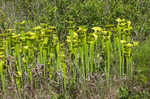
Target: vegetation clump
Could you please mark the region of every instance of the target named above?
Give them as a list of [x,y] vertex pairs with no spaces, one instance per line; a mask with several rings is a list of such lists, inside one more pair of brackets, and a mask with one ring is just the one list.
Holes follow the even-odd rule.
[[0,0],[0,98],[4,99],[21,98],[29,99],[32,98],[39,99],[37,98],[56,99],[84,99],[88,98],[93,99],[103,99],[107,98],[120,99],[149,99],[150,86],[149,71],[150,59],[149,50],[149,37],[148,37],[150,28],[149,25],[150,21],[149,16],[150,0],[73,0]]
[[[18,92],[20,92],[26,82],[31,83],[35,88],[40,80],[36,77],[42,77],[50,82],[55,79],[58,83],[62,82],[64,93],[67,89],[67,85],[70,83],[73,84],[77,83],[79,79],[83,79],[83,80],[87,81],[91,74],[98,72],[104,72],[106,80],[109,81],[114,75],[110,72],[112,72],[111,67],[112,69],[111,56],[114,54],[119,54],[118,59],[120,63],[120,68],[118,72],[120,72],[120,77],[127,75],[131,77],[133,72],[132,69],[133,62],[132,59],[132,47],[138,44],[131,40],[131,34],[130,32],[132,28],[131,26],[131,22],[124,19],[117,18],[117,24],[110,27],[103,28],[96,26],[91,29],[84,26],[78,26],[69,28],[68,34],[64,40],[66,42],[61,42],[56,31],[57,31],[55,26],[51,26],[42,22],[39,26],[34,27],[30,30],[26,31],[24,29],[25,21],[18,23],[14,29],[8,29],[0,35],[2,43],[1,44],[1,75],[2,89],[4,93],[8,83],[5,83],[9,78],[16,79],[15,81]],[[102,59],[103,65],[104,70],[98,70],[96,69],[98,65],[102,65],[96,63],[99,59],[101,55],[103,55]],[[12,57],[15,61],[13,64],[9,58]],[[96,57],[96,54],[99,54],[99,57]],[[16,73],[13,75],[10,73],[12,72]],[[13,83],[11,80],[9,83]],[[4,65],[6,66],[4,70]]]

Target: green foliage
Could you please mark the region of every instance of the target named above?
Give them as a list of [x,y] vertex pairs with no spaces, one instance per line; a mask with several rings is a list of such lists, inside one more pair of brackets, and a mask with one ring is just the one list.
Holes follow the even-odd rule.
[[127,87],[128,86],[123,86],[118,89],[120,95],[119,99],[140,99],[138,98],[143,99],[148,99],[149,98],[148,91],[144,90],[145,91],[138,91],[130,92],[133,91],[132,89]]
[[[50,90],[52,90],[51,94],[52,98],[68,98],[67,95],[73,94],[67,91],[72,90],[73,93],[76,88],[69,89],[70,86],[74,86],[82,81],[86,84],[90,82],[93,76],[99,74],[103,74],[105,75],[99,78],[109,81],[116,76],[121,79],[129,75],[132,78],[146,86],[150,80],[148,76],[149,72],[150,58],[150,48],[149,44],[150,42],[149,38],[133,50],[133,47],[138,45],[138,42],[134,42],[134,38],[139,41],[145,39],[150,29],[149,25],[150,21],[150,14],[149,10],[150,4],[149,0],[74,0],[0,0],[0,42],[0,82],[2,91],[7,93],[7,86],[11,85],[15,86],[18,96],[21,97],[23,90],[27,86],[24,84],[28,83],[31,87],[27,87],[32,91],[33,86],[36,89],[44,87],[41,85],[49,84]],[[122,87],[119,89],[120,99],[144,98],[147,97],[147,90],[143,91],[132,93],[130,88],[126,87]],[[135,71],[136,76],[133,77],[133,71]],[[59,90],[53,92],[54,89],[59,89]],[[55,88],[51,84],[54,83]],[[87,93],[89,93],[89,89],[87,89]],[[115,69],[116,73],[112,70]],[[134,70],[133,66],[135,66],[135,70]]]
[[2,18],[1,28],[9,27],[10,29],[10,25],[12,27],[14,22],[16,21],[29,20],[31,21],[29,25],[33,25],[38,24],[42,22],[47,22],[52,25],[56,25],[58,29],[59,35],[60,36],[66,35],[67,31],[66,30],[66,20],[69,21],[73,21],[78,25],[87,25],[90,27],[97,25],[101,25],[103,26],[107,24],[113,23],[116,18],[119,17],[131,20],[133,23],[132,22],[133,27],[133,31],[132,34],[137,36],[136,37],[136,38],[141,40],[146,38],[144,37],[148,35],[148,31],[150,30],[149,25],[150,19],[149,21],[150,14],[149,10],[150,4],[149,6],[150,2],[149,0],[119,0],[118,1],[114,0],[86,0],[82,1],[78,0],[8,0],[1,0],[0,2],[1,6],[0,13],[1,13],[3,17]]
[[150,56],[148,53],[150,52],[150,48],[149,43],[150,45],[150,40],[148,36],[147,40],[144,41],[135,49],[134,54],[134,58],[135,64],[139,65],[140,66],[144,66],[142,67],[147,66],[149,67],[150,65],[150,60],[149,62]]
[[120,98],[118,99],[128,99],[129,93],[129,92],[128,88],[124,87],[120,87],[119,90]]
[[136,67],[136,71],[134,71],[138,74],[137,75],[136,77],[137,81],[139,81],[144,84],[147,84],[150,79],[149,78],[149,74],[150,62],[149,58],[150,60],[150,55],[147,53],[150,53],[150,45],[149,47],[150,40],[148,36],[147,40],[146,40],[139,45],[141,46],[139,46],[135,49],[134,54],[133,56],[135,57],[133,58],[136,66],[135,69]]

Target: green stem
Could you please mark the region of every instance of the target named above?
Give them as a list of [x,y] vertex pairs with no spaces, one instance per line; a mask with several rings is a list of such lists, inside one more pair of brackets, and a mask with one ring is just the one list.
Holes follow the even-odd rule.
[[4,71],[3,69],[3,65],[4,65],[2,60],[0,60],[0,73],[2,85],[2,91],[5,92],[5,78],[3,70]]

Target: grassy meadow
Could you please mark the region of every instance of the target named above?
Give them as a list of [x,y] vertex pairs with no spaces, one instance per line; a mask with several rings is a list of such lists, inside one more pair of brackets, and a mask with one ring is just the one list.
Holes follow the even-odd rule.
[[149,76],[150,70],[150,18],[150,0],[69,0],[1,0],[0,3],[0,99],[150,99],[150,80]]

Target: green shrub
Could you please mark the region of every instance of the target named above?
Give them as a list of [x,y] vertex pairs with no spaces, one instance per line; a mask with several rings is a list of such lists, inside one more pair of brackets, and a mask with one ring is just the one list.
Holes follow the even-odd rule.
[[150,65],[150,53],[149,55],[150,51],[150,40],[149,38],[143,42],[136,48],[134,52],[133,59],[135,63],[135,69],[136,77],[135,75],[136,80],[145,85],[146,84],[147,84],[150,79],[149,80],[149,75],[150,71],[149,73]]
[[140,66],[146,66],[150,67],[150,53],[149,55],[150,51],[150,38],[149,38],[143,42],[135,49],[134,53],[133,57],[134,55],[134,59],[135,65]]

